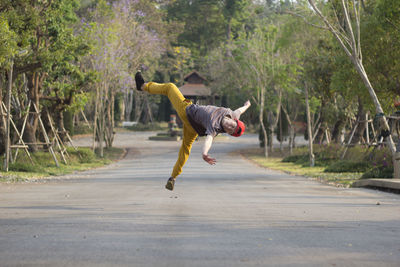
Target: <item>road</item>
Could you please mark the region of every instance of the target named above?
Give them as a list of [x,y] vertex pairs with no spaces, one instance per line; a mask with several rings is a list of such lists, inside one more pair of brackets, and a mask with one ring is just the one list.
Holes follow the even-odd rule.
[[[200,158],[201,142],[196,142],[183,173],[178,179],[173,192],[165,190],[164,186],[176,158],[179,142],[147,141],[148,133],[119,133],[116,139],[116,145],[130,147],[126,158],[107,167],[67,176],[36,182],[0,185],[0,266],[230,266],[400,266],[400,195],[365,189],[343,189],[321,184],[308,178],[293,176],[258,167],[234,153],[237,149],[257,146],[256,136],[250,135],[216,142],[210,153],[218,159],[217,165],[209,166]],[[82,145],[89,140],[82,139],[77,143]]]

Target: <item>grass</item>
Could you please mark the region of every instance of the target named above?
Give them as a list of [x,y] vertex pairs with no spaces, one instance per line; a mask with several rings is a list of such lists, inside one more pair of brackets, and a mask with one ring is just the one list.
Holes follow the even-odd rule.
[[[67,151],[69,155],[66,165],[58,152],[56,156],[60,166],[58,168],[49,152],[37,152],[31,154],[34,164],[32,164],[26,154],[20,151],[16,162],[9,165],[9,171],[7,172],[2,171],[0,179],[0,182],[18,182],[25,181],[53,176],[58,176],[72,173],[78,171],[82,171],[99,167],[109,164],[118,159],[124,154],[124,150],[119,148],[110,148],[104,150],[104,157],[102,158],[93,153],[93,151],[89,148],[78,148],[78,152],[69,147]],[[0,161],[4,163],[4,158],[0,156]]]
[[125,128],[132,131],[167,131],[168,129],[168,123],[166,122],[153,122],[155,123],[151,123],[145,124],[139,123],[135,125],[128,127]]
[[282,152],[278,150],[270,154],[268,158],[265,158],[263,155],[262,149],[249,149],[247,150],[242,150],[241,154],[245,157],[259,165],[271,169],[276,170],[295,175],[299,175],[308,177],[316,179],[324,183],[331,184],[336,186],[345,187],[350,187],[354,181],[359,180],[363,173],[357,172],[349,172],[337,173],[323,172],[327,168],[324,165],[312,167],[305,163],[301,160],[297,162],[284,162],[282,161],[285,156],[288,155],[287,149]]

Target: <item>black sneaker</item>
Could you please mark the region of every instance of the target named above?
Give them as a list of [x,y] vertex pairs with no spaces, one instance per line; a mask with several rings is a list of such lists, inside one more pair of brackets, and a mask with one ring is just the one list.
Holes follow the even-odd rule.
[[166,189],[173,191],[175,182],[175,179],[172,177],[171,176],[168,180],[166,185],[165,186]]
[[142,86],[145,82],[140,71],[139,71],[135,74],[135,78],[136,86],[138,91],[142,91],[141,86],[142,88]]

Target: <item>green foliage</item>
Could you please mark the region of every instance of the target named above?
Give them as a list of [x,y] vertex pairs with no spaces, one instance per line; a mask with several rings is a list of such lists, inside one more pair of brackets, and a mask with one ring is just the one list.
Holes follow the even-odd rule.
[[44,167],[35,165],[32,165],[29,161],[27,162],[21,162],[11,163],[9,167],[9,171],[22,172],[42,172],[44,171]]
[[[93,77],[90,71],[83,71],[79,63],[91,50],[91,45],[92,41],[85,36],[83,31],[77,31],[73,28],[78,22],[78,18],[76,12],[79,8],[79,1],[76,0],[70,1],[61,0],[54,3],[48,11],[45,17],[49,34],[49,41],[51,44],[46,52],[46,60],[43,65],[43,70],[49,74],[44,84],[44,89],[48,95],[57,99],[61,99],[61,103],[65,103],[63,107],[60,103],[57,108],[58,110],[73,109],[79,108],[86,104],[85,99],[81,91],[81,87],[90,83]],[[81,93],[78,97],[74,98],[77,93]]]
[[[40,166],[40,168],[38,169],[49,167],[55,167],[55,163],[53,158],[51,154],[49,152],[39,151],[34,153],[33,152],[32,156],[34,163],[35,167]],[[22,155],[18,158],[18,162],[23,162],[27,164],[31,164],[26,155],[21,153]],[[60,160],[60,158],[57,159]]]
[[206,54],[208,50],[218,47],[224,39],[225,34],[224,17],[221,9],[216,1],[206,0],[197,0],[191,1],[181,0],[177,0],[167,7],[168,19],[181,22],[184,26],[184,30],[178,37],[179,45],[189,47],[196,57],[207,55]]
[[126,128],[133,131],[151,131],[166,130],[166,128],[161,125],[163,124],[159,123],[149,123],[147,124],[139,123],[137,124]]
[[327,161],[338,160],[341,156],[344,147],[339,144],[330,143],[332,144],[326,145],[327,144],[319,145],[313,145],[315,157],[316,161]]
[[96,156],[92,149],[88,148],[81,148],[83,147],[78,148],[78,151],[71,147],[69,147],[68,146],[67,151],[70,155],[74,156],[74,158],[78,159],[79,163],[91,163],[95,161],[96,160]]
[[368,171],[364,173],[361,177],[361,179],[378,178],[393,178],[393,174],[394,170],[393,167],[388,167],[390,166],[384,167],[385,166],[381,166],[379,167],[375,167]]
[[[343,159],[356,162],[365,161],[369,161],[367,157],[371,157],[370,151],[367,146],[361,145],[357,145],[349,147],[348,148],[347,152],[346,150],[345,158]],[[340,152],[341,154],[343,151],[343,147]]]
[[[329,173],[322,171],[326,168],[316,166],[310,167],[309,163],[305,164],[297,158],[292,160],[299,160],[299,163],[293,162],[282,162],[282,158],[273,156],[266,158],[263,155],[262,151],[259,148],[257,151],[251,150],[241,152],[243,155],[248,157],[256,162],[261,165],[270,169],[278,170],[296,175],[301,175],[303,176],[316,178],[317,180],[326,182],[326,183],[349,187],[353,182],[357,180],[361,177],[361,173]],[[304,162],[308,161],[308,158],[304,158]],[[296,147],[294,152],[298,152]],[[301,151],[305,148],[300,148]]]
[[[0,6],[1,13],[0,22],[0,39],[4,37],[6,41],[0,41],[0,73],[4,73],[2,62],[5,58],[14,59],[14,81],[16,85],[14,94],[18,103],[26,103],[28,97],[35,102],[42,98],[41,105],[46,105],[51,114],[57,115],[69,107],[73,110],[75,93],[81,92],[82,87],[90,84],[91,70],[83,70],[81,62],[83,56],[89,53],[91,41],[77,28],[79,21],[76,13],[79,8],[80,0],[33,1],[19,0],[1,1]],[[81,107],[86,103],[84,97],[77,97],[77,105]],[[20,51],[27,51],[25,55],[20,55]],[[36,126],[27,128],[34,131]],[[3,52],[8,55],[3,58]],[[20,108],[17,103],[16,108]]]
[[[316,163],[316,166],[320,166],[325,167],[323,172],[332,173],[337,173],[354,172],[365,173],[361,176],[364,178],[391,178],[393,175],[393,168],[389,148],[378,148],[370,150],[363,146],[355,146],[348,149],[344,160],[340,159],[344,149],[341,145],[335,144],[329,145],[313,145]],[[295,148],[292,155],[283,158],[282,162],[292,163],[304,166],[309,166],[309,159],[308,148],[305,146],[301,147]]]
[[378,147],[366,154],[366,160],[374,167],[379,167],[377,168],[384,167],[393,168],[393,165],[392,158],[390,150],[386,147]]
[[291,162],[302,165],[309,162],[309,156],[306,154],[302,154],[298,155],[291,155],[286,157],[282,159],[282,162]]
[[326,168],[325,168],[324,172],[334,172],[338,173],[347,172],[364,172],[371,168],[368,162],[359,162],[344,160],[339,160],[330,165]]
[[[33,178],[36,179],[53,175],[62,175],[74,172],[75,171],[86,170],[95,167],[99,167],[109,163],[112,160],[120,159],[123,154],[123,149],[118,148],[104,149],[104,158],[97,157],[90,148],[83,148],[79,147],[77,152],[72,147],[68,147],[67,151],[69,155],[68,160],[68,164],[65,164],[61,159],[60,155],[56,154],[59,161],[60,167],[56,167],[53,158],[49,152],[37,152],[31,154],[34,164],[31,163],[26,154],[20,153],[17,159],[17,162],[9,165],[9,172],[3,172],[0,181],[5,181],[9,182],[22,181]],[[4,157],[0,157],[0,161],[4,161]]]
[[2,66],[6,63],[7,59],[11,58],[15,52],[17,45],[17,37],[16,33],[11,30],[9,26],[8,22],[4,15],[0,15],[0,66]]

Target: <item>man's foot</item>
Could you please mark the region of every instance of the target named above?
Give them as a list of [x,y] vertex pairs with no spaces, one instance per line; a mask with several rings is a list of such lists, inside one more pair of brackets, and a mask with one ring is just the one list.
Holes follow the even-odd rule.
[[165,184],[165,188],[172,191],[174,189],[175,179],[172,177],[171,176],[168,180],[166,186]]
[[145,82],[140,71],[139,71],[135,74],[135,78],[136,86],[138,91],[142,91],[142,87]]

